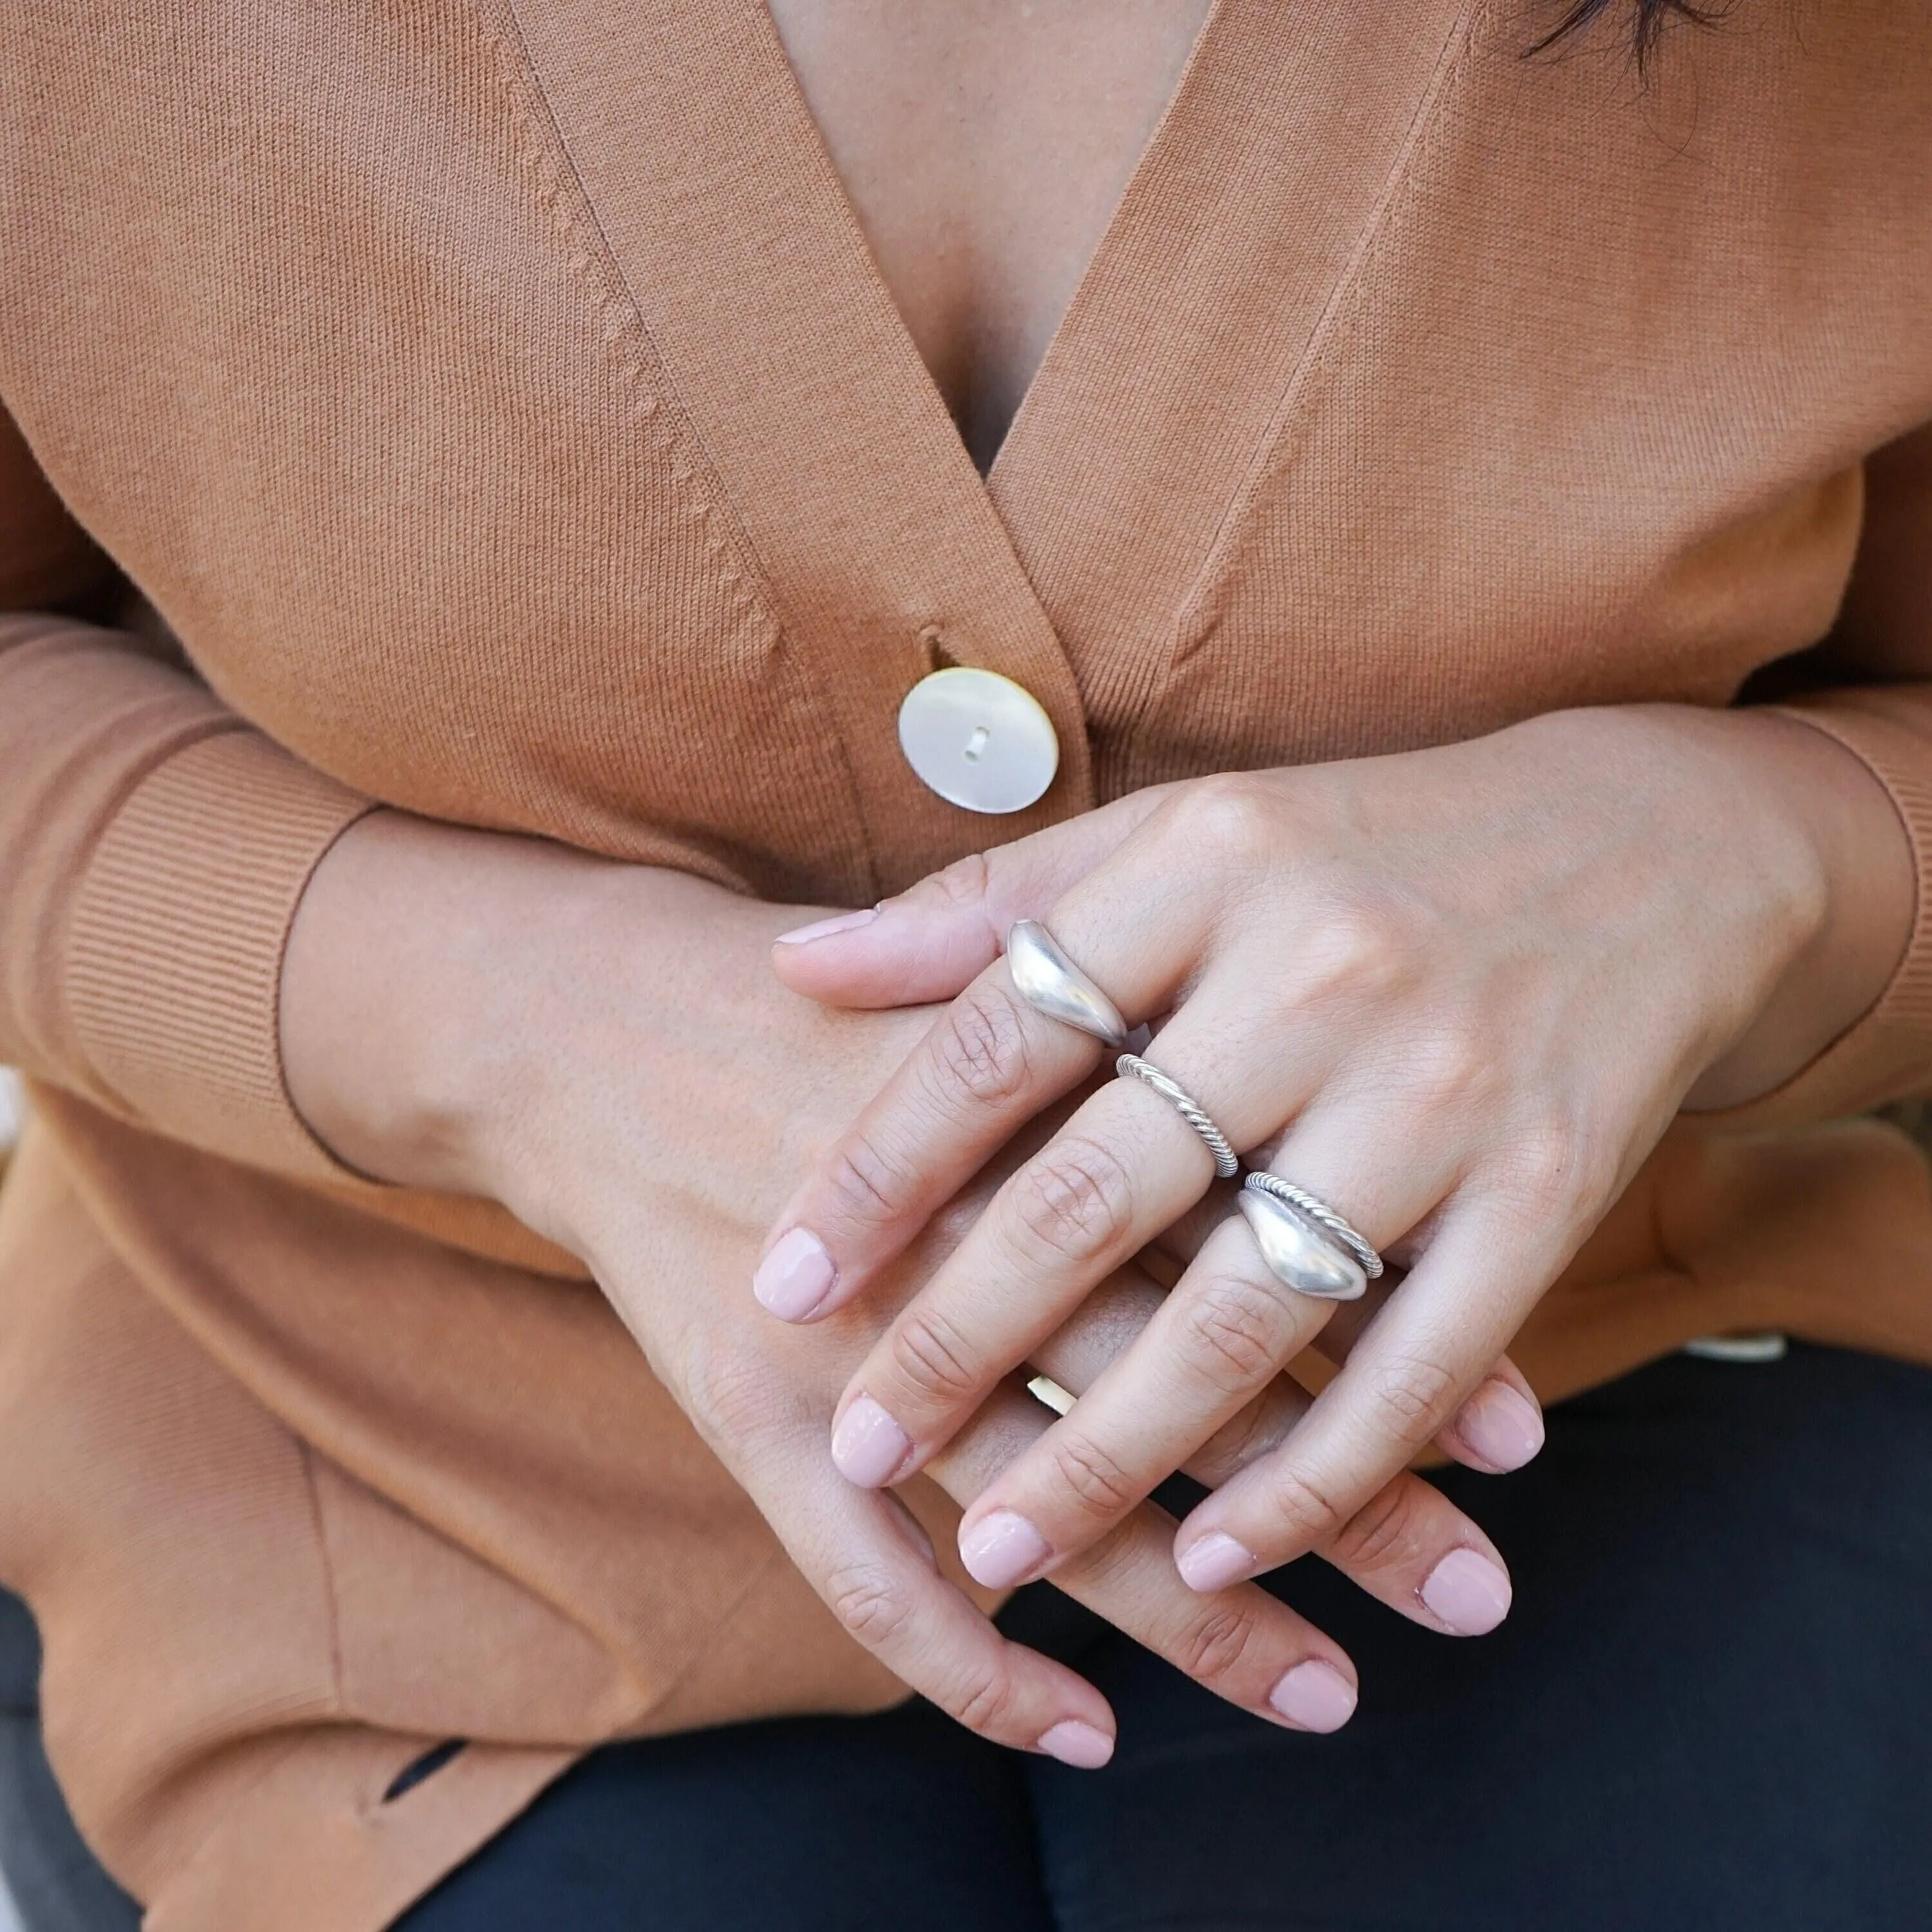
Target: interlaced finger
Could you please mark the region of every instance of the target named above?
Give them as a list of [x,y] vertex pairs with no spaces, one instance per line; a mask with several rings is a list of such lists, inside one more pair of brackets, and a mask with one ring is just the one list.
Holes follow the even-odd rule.
[[[1034,1508],[1034,1497],[1072,1464],[1084,1472],[1090,1450],[1056,1449],[1056,1438],[1078,1431],[1105,1435],[1092,1412],[1120,1382],[1136,1327],[1144,1325],[1148,1341],[1183,1294],[1136,1303],[1125,1276],[1092,1299],[1037,1354],[1043,1369],[1078,1400],[976,1499],[960,1526],[960,1551],[968,1569],[983,1584],[1000,1588],[1037,1574],[1058,1575],[1064,1555],[1100,1538],[1174,1468],[1211,1487],[1225,1482],[1280,1444],[1310,1407],[1310,1397],[1292,1379],[1272,1373],[1258,1393],[1234,1408],[1220,1404],[1216,1420],[1133,1481],[1120,1484],[1121,1506],[1094,1522],[1082,1522],[1056,1544],[1051,1508]],[[1478,1634],[1454,1600],[1451,1586],[1459,1571],[1475,1561],[1501,1580],[1501,1601],[1508,1603],[1507,1570],[1482,1528],[1428,1481],[1406,1470],[1376,1493],[1315,1551],[1370,1594],[1413,1620],[1454,1634]],[[1214,1263],[1219,1238],[1204,1246],[1196,1266]],[[1520,1381],[1507,1360],[1492,1375]],[[1096,1302],[1091,1342],[1082,1334]]]
[[968,1568],[981,1583],[998,1588],[1058,1564],[1104,1534],[1274,1382],[1286,1364],[1311,1342],[1334,1306],[1289,1290],[1264,1265],[1244,1222],[1235,1216],[1222,1222],[1133,1342],[1086,1388],[1074,1410],[1054,1424],[975,1504],[962,1528],[961,1546]]
[[1491,1200],[1446,1213],[1418,1264],[1360,1337],[1334,1378],[1284,1442],[1202,1503],[1183,1525],[1177,1549],[1180,1566],[1210,1588],[1231,1575],[1252,1575],[1323,1544],[1453,1420],[1575,1247],[1578,1224],[1563,1216],[1538,1228],[1518,1208]]
[[838,1478],[806,1442],[774,1432],[739,1457],[740,1480],[844,1629],[908,1685],[972,1730],[998,1744],[1046,1754],[1076,1766],[1095,1768],[1110,1756],[1116,1727],[1109,1706],[1099,1691],[1066,1666],[1006,1638],[959,1588],[940,1575],[924,1537],[896,1496],[859,1491]]
[[818,1319],[847,1303],[910,1244],[925,1226],[1016,1132],[1094,1071],[1103,1052],[1098,1040],[1036,1012],[1018,994],[1003,958],[984,970],[938,1018],[922,1041],[828,1151],[783,1210],[754,1278],[754,1292],[766,1309],[787,1321]]
[[872,1485],[900,1479],[951,1436],[999,1382],[1063,1323],[1090,1291],[1190,1208],[1214,1179],[1214,1164],[1200,1141],[1168,1106],[1135,1082],[1114,1081],[1089,1098],[1053,1138],[1009,1178],[964,1239],[876,1342],[849,1384],[833,1430],[833,1458],[853,1481]]
[[[1348,1720],[1357,1701],[1355,1671],[1345,1652],[1322,1632],[1267,1593],[1250,1584],[1208,1600],[1190,1590],[1174,1568],[1172,1519],[1150,1502],[1134,1510],[1108,1537],[1054,1577],[1057,1586],[1214,1693],[1262,1718],[1306,1731],[1331,1732]],[[1048,1425],[1051,1414],[1016,1387],[1003,1386],[931,1466],[931,1472],[958,1498],[970,1498]]]
[[[754,1280],[754,1292],[768,1310],[790,1321],[814,1319],[848,1301],[1024,1122],[1074,1088],[1100,1065],[1104,1049],[1090,1035],[1038,1012],[1018,994],[1004,958],[984,969],[938,1018],[920,1046],[810,1174],[778,1218]],[[1214,910],[1204,880],[1192,868],[1161,874],[1129,902],[1113,888],[1112,865],[1102,865],[1052,908],[1054,934],[1067,956],[1096,978],[1131,1027],[1163,1010],[1199,956]],[[1159,810],[1125,839],[1124,854],[1150,836]]]

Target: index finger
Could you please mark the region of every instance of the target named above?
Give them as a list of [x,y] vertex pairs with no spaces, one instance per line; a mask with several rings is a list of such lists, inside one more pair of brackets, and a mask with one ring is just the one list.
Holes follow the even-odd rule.
[[1028,1120],[1094,1072],[1103,1051],[1098,1040],[1035,1011],[1016,992],[1004,957],[988,968],[952,1003],[824,1156],[782,1213],[752,1280],[754,1293],[766,1310],[789,1322],[819,1319],[851,1300],[875,1273],[901,1254],[926,1225]]

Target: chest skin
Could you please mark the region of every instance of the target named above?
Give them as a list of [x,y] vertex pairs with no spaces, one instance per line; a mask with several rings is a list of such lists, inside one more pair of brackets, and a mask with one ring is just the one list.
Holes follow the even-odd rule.
[[800,84],[884,280],[978,467],[988,470],[1127,182],[1176,86],[1209,7],[1206,0],[770,0],[770,9]]

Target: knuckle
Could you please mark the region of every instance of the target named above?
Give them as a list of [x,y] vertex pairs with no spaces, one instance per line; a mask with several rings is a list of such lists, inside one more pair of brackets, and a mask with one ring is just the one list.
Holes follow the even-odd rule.
[[1388,1000],[1402,991],[1412,974],[1415,953],[1400,921],[1388,908],[1360,902],[1333,903],[1318,917],[1310,921],[1300,945],[1297,992],[1304,1001],[1312,996],[1334,996],[1356,1004]]
[[911,1609],[906,1592],[887,1572],[872,1564],[843,1566],[826,1576],[824,1597],[843,1628],[867,1648],[878,1649],[889,1645],[905,1625]]
[[977,1672],[971,1682],[949,1706],[950,1714],[968,1729],[983,1735],[993,1735],[1002,1729],[1013,1708],[1016,1695],[1012,1676],[996,1664]]
[[936,1070],[949,1094],[963,1093],[982,1104],[995,1105],[1010,1100],[1026,1088],[1030,1070],[1026,1027],[1018,1004],[996,986],[975,984],[962,994],[950,1011],[936,1040]]
[[1279,853],[1279,830],[1262,789],[1250,775],[1229,772],[1201,778],[1181,789],[1166,809],[1168,831],[1178,845],[1197,860],[1204,851],[1238,864],[1268,861]]
[[1418,1500],[1414,1484],[1400,1481],[1388,1486],[1342,1525],[1327,1547],[1326,1553],[1336,1564],[1358,1573],[1375,1572],[1401,1563],[1415,1552],[1418,1545]]
[[1529,1218],[1537,1222],[1568,1221],[1581,1212],[1584,1203],[1610,1187],[1604,1171],[1608,1165],[1591,1134],[1577,1124],[1562,1117],[1548,1117],[1520,1126],[1510,1136],[1502,1161],[1504,1185]]
[[916,1186],[916,1177],[868,1133],[856,1130],[844,1137],[833,1151],[826,1173],[826,1184],[839,1211],[862,1223],[890,1222],[902,1212]]
[[1076,1264],[1090,1261],[1106,1253],[1131,1223],[1131,1185],[1126,1168],[1117,1156],[1096,1143],[1074,1138],[1054,1142],[1015,1178],[1011,1207],[1020,1226],[1039,1247]]
[[1218,1386],[1231,1389],[1245,1388],[1272,1374],[1278,1365],[1288,1317],[1279,1294],[1256,1280],[1224,1276],[1203,1285],[1179,1312],[1179,1342],[1186,1357]]
[[922,884],[955,907],[970,909],[983,906],[988,898],[990,870],[986,854],[976,851],[950,863]]
[[1068,1431],[1048,1444],[1054,1474],[1088,1514],[1111,1518],[1120,1514],[1140,1499],[1142,1490],[1130,1472],[1108,1451],[1084,1436]]
[[1446,1366],[1423,1356],[1402,1355],[1376,1364],[1367,1379],[1366,1392],[1394,1439],[1406,1445],[1425,1442],[1446,1421],[1455,1407],[1456,1381]]
[[1441,1027],[1407,1044],[1404,1050],[1403,1075],[1415,1106],[1431,1113],[1461,1110],[1494,1091],[1504,1058],[1473,1028],[1459,1024]]
[[1216,1603],[1206,1607],[1190,1624],[1180,1640],[1176,1661],[1189,1676],[1210,1688],[1225,1683],[1239,1672],[1253,1652],[1262,1634],[1259,1618],[1254,1610],[1241,1604]]
[[948,1406],[970,1400],[978,1391],[983,1376],[976,1352],[946,1316],[928,1309],[908,1310],[894,1330],[891,1346],[892,1366],[904,1384],[922,1397]]
[[1325,1544],[1331,1539],[1348,1514],[1337,1498],[1298,1468],[1284,1466],[1270,1471],[1267,1491],[1270,1513],[1290,1538],[1310,1548]]
[[686,1360],[681,1378],[682,1406],[707,1445],[730,1461],[786,1420],[788,1412],[766,1364],[744,1350],[707,1346],[700,1342]]

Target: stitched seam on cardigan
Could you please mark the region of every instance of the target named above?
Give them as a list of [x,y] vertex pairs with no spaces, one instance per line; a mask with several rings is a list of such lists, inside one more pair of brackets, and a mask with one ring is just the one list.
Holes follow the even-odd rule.
[[[509,110],[518,162],[536,182],[538,196],[566,246],[566,265],[585,285],[603,322],[600,333],[612,365],[635,397],[648,439],[668,470],[687,514],[703,527],[706,550],[740,614],[762,620],[768,634],[778,630],[768,576],[759,563],[761,596],[725,559],[734,547],[756,558],[748,534],[734,516],[736,547],[719,535],[712,517],[720,500],[729,503],[716,470],[670,378],[667,366],[617,262],[544,94],[516,15],[514,0],[500,0],[508,28],[480,19],[478,24]],[[695,470],[684,445],[697,446],[710,488],[693,488]],[[618,352],[626,335],[640,338],[645,353]],[[479,12],[491,0],[476,0]]]
[[[744,573],[727,566],[719,571],[736,608],[760,621],[768,644],[779,646],[811,694],[814,707],[836,751],[854,821],[865,830],[868,872],[875,890],[879,880],[877,846],[864,807],[864,794],[833,707],[809,655],[796,646],[779,614],[784,608],[754,538],[738,514],[721,471],[677,388],[600,220],[547,95],[518,15],[518,0],[475,0],[478,8],[500,6],[505,26],[479,18],[478,22],[510,107],[520,163],[530,172],[568,248],[566,265],[590,285],[592,296],[606,318],[602,336],[620,374],[640,394],[639,406],[660,458],[668,463],[680,499],[704,529],[706,552],[722,560],[728,547],[711,519],[717,507],[728,518],[737,555],[755,572],[756,589],[744,583]],[[652,365],[648,376],[643,356],[614,357],[618,339],[632,331],[640,339]],[[694,470],[680,446],[688,442],[710,482],[710,494],[691,488]],[[538,104],[548,138],[540,134],[531,98]],[[565,175],[574,191],[572,206],[566,206]]]
[[1307,428],[1306,410],[1318,377],[1328,370],[1335,341],[1372,267],[1389,245],[1400,208],[1417,178],[1416,160],[1441,119],[1478,42],[1478,26],[1486,21],[1492,0],[1466,0],[1449,34],[1360,236],[1259,437],[1238,488],[1218,521],[1197,570],[1176,611],[1170,648],[1130,735],[1129,758],[1138,748],[1176,674],[1205,640],[1189,641],[1204,608],[1226,575],[1229,553],[1252,520],[1252,507],[1275,468],[1299,417],[1302,429]]
[[339,1598],[335,1568],[315,1466],[316,1450],[304,1437],[293,1436],[300,1452],[304,1489],[308,1496],[325,1584],[328,1624],[332,1694],[337,1716],[346,1715]]

